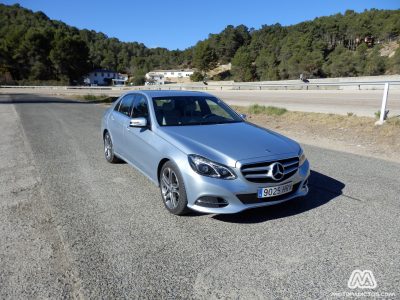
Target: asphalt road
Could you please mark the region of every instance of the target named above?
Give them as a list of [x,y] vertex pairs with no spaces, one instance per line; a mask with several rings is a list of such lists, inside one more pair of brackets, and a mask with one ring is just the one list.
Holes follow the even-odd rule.
[[354,269],[372,270],[378,286],[373,292],[392,293],[390,298],[398,298],[400,294],[400,164],[308,146],[304,146],[313,170],[310,180],[311,192],[307,197],[274,207],[252,210],[236,215],[210,215],[194,213],[184,217],[173,216],[164,209],[158,188],[127,164],[110,165],[104,159],[99,125],[104,106],[29,95],[2,95],[0,99],[0,149],[2,153],[0,160],[0,298],[137,298],[203,299],[216,298],[270,299],[275,298],[315,299],[338,298],[333,293],[366,292],[360,289],[352,290],[346,286],[350,275]]
[[[345,115],[350,112],[360,116],[365,116],[374,117],[374,114],[381,109],[383,90],[298,90],[217,90],[216,87],[211,87],[206,91],[224,100],[229,104],[243,106],[254,104],[283,107],[289,110],[296,111],[328,113],[340,114]],[[119,96],[129,90],[83,90],[77,89],[65,90],[46,88],[39,89],[3,88],[0,93],[39,93],[45,95],[58,95],[59,93],[69,95],[104,94],[112,96]],[[389,89],[387,108],[390,111],[389,116],[400,116],[400,89],[396,86]],[[165,89],[169,88],[166,84]],[[177,87],[169,87],[173,89]]]
[[[360,116],[365,116],[374,117],[375,112],[379,111],[381,107],[383,92],[382,90],[312,90],[308,91],[304,90],[290,90],[286,91],[279,90],[275,91],[209,91],[222,99],[232,105],[245,105],[258,104],[262,105],[283,107],[289,110],[297,111],[342,114],[345,115],[350,112],[354,113]],[[387,106],[390,116],[396,116],[400,115],[400,90],[389,90]]]

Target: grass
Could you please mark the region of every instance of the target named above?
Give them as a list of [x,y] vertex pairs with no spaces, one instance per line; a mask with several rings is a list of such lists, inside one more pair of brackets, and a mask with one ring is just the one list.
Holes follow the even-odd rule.
[[395,117],[387,119],[387,123],[391,125],[396,127],[400,127],[400,117]]
[[93,101],[104,103],[110,103],[116,100],[118,98],[116,97],[112,97],[105,94],[97,95],[89,94],[85,94],[87,95],[77,95],[76,98],[80,100]]
[[260,114],[271,115],[275,115],[279,116],[285,114],[287,111],[287,109],[278,107],[270,106],[266,106],[257,104],[253,104],[255,105],[252,105],[247,108],[247,112],[251,114]]

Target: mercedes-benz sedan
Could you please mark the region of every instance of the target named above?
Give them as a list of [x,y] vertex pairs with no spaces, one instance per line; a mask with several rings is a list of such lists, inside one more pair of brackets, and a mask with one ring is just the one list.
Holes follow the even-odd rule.
[[189,209],[210,213],[235,213],[251,208],[273,205],[298,197],[305,196],[308,192],[307,179],[309,175],[309,163],[302,149],[297,142],[279,134],[246,121],[244,116],[238,114],[221,100],[207,93],[183,91],[134,91],[121,96],[104,114],[102,121],[102,133],[105,157],[108,162],[114,163],[121,159],[129,163],[146,176],[160,188],[162,199],[168,211],[178,215],[186,213]]

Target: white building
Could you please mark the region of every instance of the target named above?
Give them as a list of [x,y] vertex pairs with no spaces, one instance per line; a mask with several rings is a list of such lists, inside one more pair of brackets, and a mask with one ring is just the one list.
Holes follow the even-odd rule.
[[117,76],[117,78],[112,79],[112,85],[115,86],[122,86],[126,85],[126,83],[128,80],[128,75],[126,74],[122,74],[118,73]]
[[146,80],[145,85],[161,85],[165,83],[164,75],[154,72],[150,72],[145,75]]
[[179,80],[177,81],[185,80],[185,78],[188,82],[190,80],[190,76],[194,73],[194,71],[189,69],[182,69],[178,70],[155,70],[150,72],[146,74],[146,79],[155,79],[157,83],[158,82],[162,81],[163,83],[158,83],[159,84],[163,84],[165,82],[163,81]]
[[117,72],[109,70],[103,69],[96,69],[87,74],[87,75],[84,80],[84,83],[90,85],[109,85],[111,84],[113,79],[119,79],[119,75]]

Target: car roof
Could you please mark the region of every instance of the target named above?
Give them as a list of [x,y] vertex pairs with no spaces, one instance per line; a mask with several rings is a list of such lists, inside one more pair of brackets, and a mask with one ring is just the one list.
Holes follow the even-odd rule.
[[157,97],[163,97],[184,96],[210,96],[214,97],[214,96],[208,93],[196,91],[192,91],[172,90],[134,90],[136,91],[131,91],[126,94],[135,93],[139,93],[147,95],[147,96],[152,98]]

